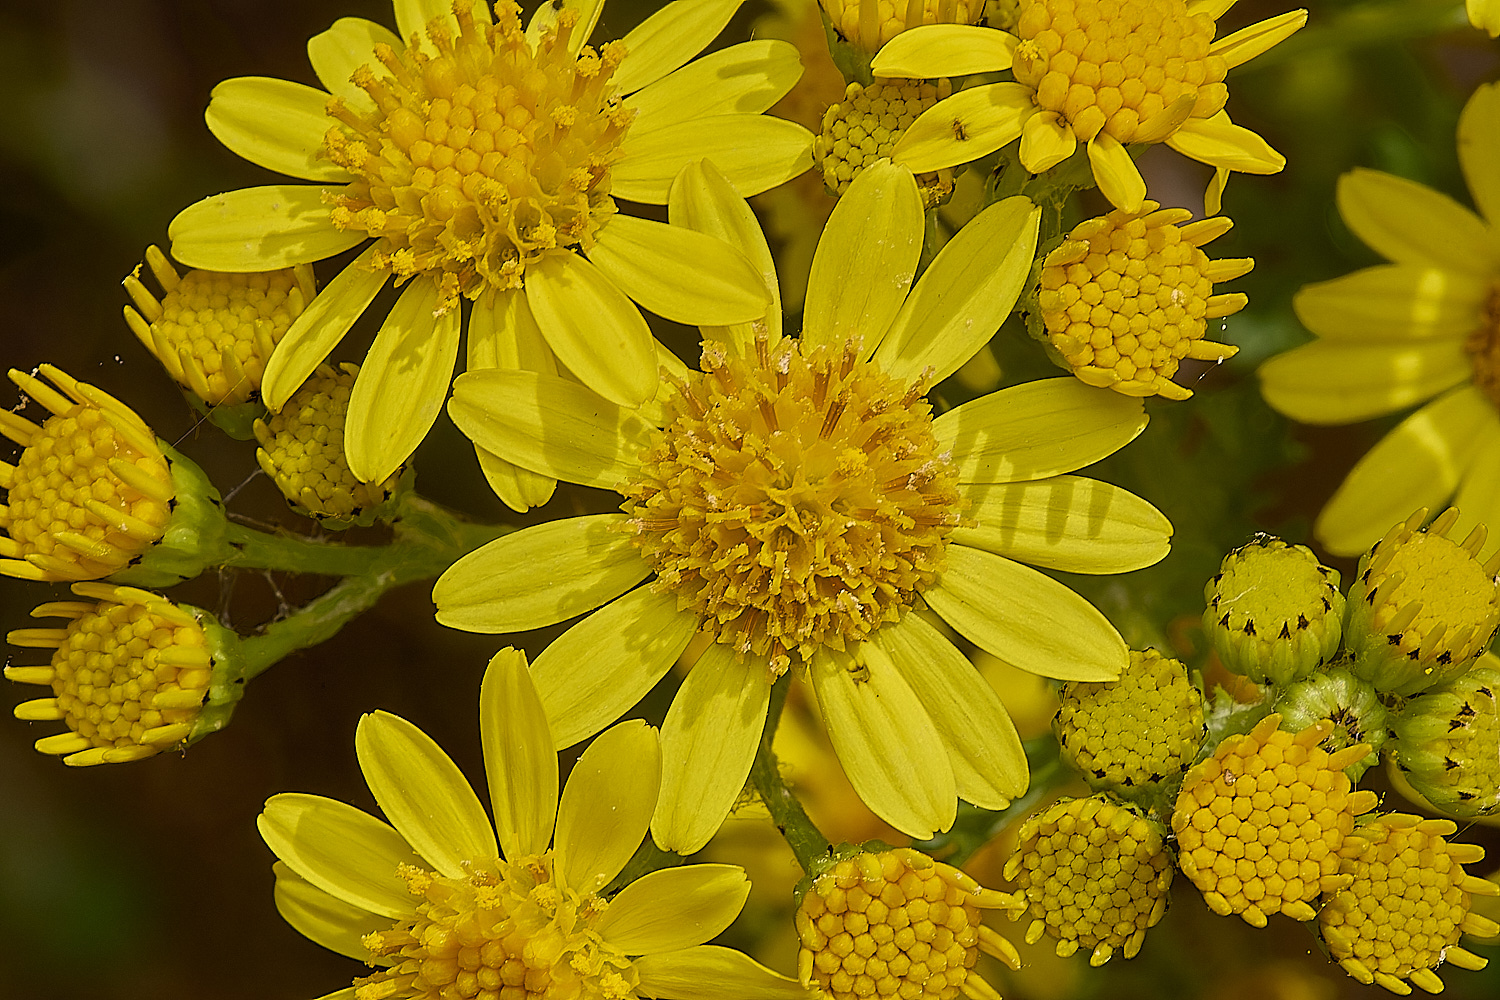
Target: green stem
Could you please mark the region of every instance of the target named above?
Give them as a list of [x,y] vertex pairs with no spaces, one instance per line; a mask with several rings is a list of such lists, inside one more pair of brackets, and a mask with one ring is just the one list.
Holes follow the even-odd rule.
[[261,531],[230,521],[225,534],[228,552],[221,565],[228,567],[285,571],[335,576],[359,576],[368,573],[379,561],[387,546],[351,546]]
[[783,675],[773,686],[767,721],[751,771],[751,781],[764,802],[775,824],[787,841],[804,872],[814,875],[822,866],[821,861],[828,857],[831,845],[809,818],[796,796],[782,781],[777,760],[772,745],[789,686],[790,675]]

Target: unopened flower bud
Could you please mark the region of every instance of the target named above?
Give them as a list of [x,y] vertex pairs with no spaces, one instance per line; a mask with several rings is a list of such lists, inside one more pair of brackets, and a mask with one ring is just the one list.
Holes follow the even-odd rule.
[[1325,720],[1332,724],[1331,733],[1319,744],[1326,752],[1333,753],[1361,743],[1371,748],[1369,754],[1345,769],[1351,781],[1357,783],[1366,770],[1377,763],[1379,750],[1386,743],[1388,714],[1372,686],[1341,668],[1325,672],[1317,672],[1282,689],[1272,709],[1282,715],[1282,726],[1294,733]]
[[1465,818],[1500,814],[1500,660],[1488,653],[1478,665],[1459,677],[1407,701],[1394,718],[1391,756],[1412,787],[1438,809]]

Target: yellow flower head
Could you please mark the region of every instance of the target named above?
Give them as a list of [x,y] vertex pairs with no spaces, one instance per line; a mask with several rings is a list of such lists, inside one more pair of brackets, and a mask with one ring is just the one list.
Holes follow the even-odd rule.
[[[955,371],[986,343],[1014,303],[1032,261],[1038,214],[1024,197],[997,202],[957,234],[913,284],[923,228],[922,198],[909,171],[883,162],[866,167],[837,204],[815,258],[800,338],[782,337],[779,320],[708,330],[698,372],[662,352],[664,398],[642,410],[624,410],[571,382],[524,373],[481,372],[462,377],[449,412],[479,447],[535,473],[621,492],[622,514],[569,518],[511,534],[456,562],[433,589],[441,623],[474,631],[511,633],[594,612],[553,643],[532,666],[559,740],[575,743],[624,713],[660,678],[699,632],[714,637],[680,688],[662,729],[667,778],[653,831],[661,846],[688,854],[710,839],[743,787],[763,728],[773,680],[790,669],[810,683],[840,760],[855,789],[876,814],[909,835],[925,838],[953,823],[957,799],[1000,809],[1027,786],[1019,740],[994,690],[917,607],[917,600],[981,648],[1031,673],[1088,681],[1113,679],[1128,662],[1123,640],[1091,604],[1023,563],[1099,573],[1150,564],[1165,554],[1170,527],[1157,511],[1127,492],[1066,474],[1121,447],[1144,427],[1140,401],[1061,378],[1017,386],[964,404],[934,419],[925,389]],[[706,162],[685,172],[674,189],[674,218],[735,240],[775,285],[769,250],[745,200]]]
[[[854,178],[864,166],[888,157],[899,138],[921,113],[952,92],[948,81],[927,82],[898,80],[877,82],[865,88],[856,82],[848,85],[843,102],[829,106],[822,119],[822,130],[813,145],[814,161],[821,168],[826,186],[837,194],[845,193]],[[953,192],[953,170],[946,169],[917,177],[925,208],[934,208]]]
[[207,695],[214,659],[206,631],[196,615],[162,597],[142,590],[99,583],[77,583],[72,592],[90,600],[44,603],[32,612],[34,617],[67,619],[66,627],[21,629],[10,632],[6,640],[16,646],[53,649],[49,666],[6,666],[4,675],[12,681],[50,686],[54,696],[25,702],[15,708],[15,717],[28,721],[64,721],[69,731],[37,740],[36,749],[44,754],[63,755],[66,764],[80,766],[140,760],[187,741]]
[[[404,286],[361,366],[345,441],[350,467],[360,481],[378,483],[396,470],[428,432],[446,396],[462,335],[461,302],[468,301],[469,364],[554,372],[558,364],[616,404],[634,406],[652,398],[657,387],[652,334],[635,303],[682,323],[729,323],[755,320],[768,309],[765,287],[743,256],[708,236],[618,213],[615,198],[662,205],[680,165],[711,153],[746,194],[765,191],[809,167],[811,136],[802,126],[760,114],[793,86],[801,71],[794,46],[775,40],[745,42],[691,63],[740,7],[740,0],[674,0],[621,40],[595,49],[586,45],[603,3],[543,3],[525,28],[513,0],[489,4],[472,0],[393,0],[400,37],[375,22],[346,17],[309,42],[308,53],[323,90],[265,77],[233,78],[217,86],[205,118],[227,147],[260,165],[314,184],[248,188],[207,199],[181,212],[171,226],[172,255],[190,266],[219,271],[263,271],[321,260],[366,243],[360,258],[337,275],[286,333],[266,368],[263,396],[269,409],[280,410],[389,280]],[[540,489],[523,482],[508,500]]]
[[641,722],[626,722],[604,733],[579,760],[559,798],[557,754],[523,654],[506,648],[492,660],[480,690],[480,724],[495,826],[458,768],[424,732],[397,716],[381,712],[363,717],[355,736],[359,760],[370,789],[391,825],[336,800],[301,793],[272,796],[258,822],[261,835],[276,854],[276,903],[281,913],[296,929],[333,950],[381,968],[349,991],[356,1000],[411,1000],[502,995],[551,1000],[580,996],[614,1000],[642,997],[704,1000],[743,993],[775,1000],[802,1000],[807,991],[731,949],[703,944],[729,926],[745,902],[750,886],[738,866],[707,864],[660,869],[615,889],[612,885],[644,837],[656,799],[661,764],[655,731]]
[[1239,348],[1205,340],[1207,322],[1239,311],[1249,301],[1243,293],[1212,295],[1212,284],[1242,276],[1254,265],[1249,259],[1209,260],[1200,247],[1230,229],[1231,221],[1223,216],[1182,226],[1192,215],[1185,209],[1160,210],[1157,202],[1147,200],[1133,214],[1119,210],[1078,224],[1044,260],[1038,301],[1049,341],[1076,376],[1086,382],[1130,395],[1187,399],[1193,391],[1170,381],[1184,357],[1218,362],[1236,354]]
[[53,414],[40,425],[0,408],[0,433],[23,447],[15,466],[0,462],[0,485],[9,492],[0,513],[0,574],[42,581],[96,580],[123,569],[161,539],[171,513],[174,491],[170,466],[150,428],[122,402],[48,364],[39,370],[57,389],[33,376],[11,369],[10,379]]
[[122,282],[136,306],[125,306],[125,318],[130,328],[176,382],[211,407],[242,404],[258,398],[265,366],[275,347],[316,293],[311,267],[306,264],[274,271],[233,273],[193,270],[181,276],[162,252],[153,245],[146,250],[146,262],[165,294],[158,300],[141,281],[139,266]]
[[1484,857],[1483,847],[1449,843],[1457,828],[1452,821],[1395,813],[1380,815],[1356,827],[1340,851],[1342,873],[1353,879],[1346,889],[1339,890],[1319,913],[1319,926],[1332,958],[1360,983],[1374,983],[1402,996],[1412,992],[1407,981],[1430,993],[1442,992],[1443,984],[1435,970],[1445,961],[1466,969],[1484,969],[1488,960],[1457,946],[1461,933],[1490,937],[1500,932],[1500,925],[1469,910],[1470,894],[1500,895],[1500,885],[1464,873],[1463,865],[1477,862]]
[[1219,169],[1208,199],[1210,215],[1218,212],[1218,198],[1230,170],[1275,174],[1286,160],[1254,133],[1232,124],[1225,112],[1227,71],[1257,56],[1298,30],[1306,21],[1305,9],[1282,14],[1215,41],[1215,17],[1228,7],[1205,0],[1020,0],[1015,34],[982,27],[939,26],[906,32],[883,49],[872,62],[874,75],[921,78],[1013,70],[1014,81],[968,88],[924,114],[898,142],[892,158],[918,172],[974,161],[1021,137],[1020,160],[1031,173],[1042,173],[1068,158],[1084,142],[1100,192],[1116,207],[1132,214],[1139,211],[1146,194],[1144,182],[1125,146],[1160,142]]
[[1013,946],[1001,935],[981,923],[981,910],[996,908],[1013,910],[1024,905],[1016,898],[981,886],[966,873],[909,848],[878,851],[862,850],[815,877],[802,896],[795,918],[799,943],[799,977],[804,984],[815,984],[832,1000],[955,1000],[961,995],[978,1000],[998,1000],[994,988],[973,970],[981,950],[1017,969],[1021,962]]
[[1159,922],[1165,911],[1174,870],[1164,840],[1164,828],[1135,807],[1100,795],[1079,799],[1065,799],[1028,818],[1020,830],[1016,851],[1006,863],[1005,876],[1023,890],[1033,919],[1025,938],[1032,945],[1045,933],[1057,940],[1056,953],[1068,958],[1081,947],[1089,950],[1090,965],[1101,966],[1119,950],[1127,960],[1138,953],[1147,930]]
[[936,24],[973,24],[979,21],[985,9],[985,0],[818,0],[828,20],[840,37],[856,50],[868,56],[874,53],[898,34],[916,26]]
[[360,518],[389,499],[395,487],[397,473],[378,485],[358,481],[348,468],[343,449],[344,425],[358,366],[344,362],[338,372],[324,364],[288,402],[281,412],[254,423],[258,462],[293,508],[308,516],[340,522]]
[[1339,870],[1339,852],[1353,827],[1355,816],[1375,807],[1375,793],[1353,790],[1344,769],[1367,755],[1370,747],[1361,743],[1329,755],[1317,745],[1332,732],[1333,724],[1325,720],[1296,734],[1278,730],[1281,717],[1273,712],[1247,734],[1226,737],[1212,756],[1194,767],[1185,778],[1170,822],[1178,838],[1180,867],[1203,894],[1208,906],[1219,915],[1239,914],[1250,925],[1264,927],[1270,914],[1283,913],[1298,920],[1311,920],[1316,914],[1311,904],[1318,896],[1347,886],[1351,878]]
[[1341,217],[1357,237],[1390,262],[1301,288],[1292,302],[1299,319],[1319,339],[1268,360],[1259,370],[1264,398],[1277,410],[1307,423],[1343,425],[1426,403],[1404,420],[1357,463],[1318,517],[1313,530],[1326,549],[1339,556],[1358,556],[1417,507],[1439,508],[1450,501],[1462,512],[1453,530],[1462,539],[1478,524],[1500,524],[1500,496],[1491,485],[1500,457],[1500,195],[1500,84],[1478,86],[1464,108],[1458,124],[1458,157],[1477,213],[1420,184],[1373,170],[1357,169],[1340,178],[1336,194]]

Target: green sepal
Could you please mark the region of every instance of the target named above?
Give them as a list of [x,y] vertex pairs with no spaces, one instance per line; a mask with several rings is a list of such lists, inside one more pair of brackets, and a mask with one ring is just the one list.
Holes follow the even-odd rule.
[[228,524],[221,496],[199,466],[158,438],[157,444],[168,462],[174,491],[170,515],[163,535],[153,546],[123,569],[108,577],[109,582],[148,589],[163,589],[197,577],[207,569],[227,561],[232,553],[227,541]]
[[1299,732],[1324,719],[1334,722],[1334,732],[1319,745],[1331,753],[1362,742],[1372,747],[1369,755],[1344,769],[1352,783],[1357,784],[1364,772],[1378,762],[1378,752],[1388,738],[1388,713],[1372,686],[1340,667],[1322,673],[1316,673],[1285,688],[1278,696],[1272,710],[1282,714],[1282,728],[1290,732]]
[[812,887],[817,878],[830,871],[842,861],[851,860],[862,854],[876,854],[890,851],[896,849],[891,845],[879,840],[871,840],[859,844],[845,843],[831,845],[826,853],[820,855],[794,887],[794,908],[800,909],[804,896]]
[[192,745],[204,737],[226,727],[244,692],[247,680],[246,671],[248,659],[245,655],[241,637],[221,624],[211,612],[181,604],[182,609],[193,615],[204,632],[206,647],[210,654],[212,662],[208,696],[184,745]]
[[1393,739],[1389,754],[1410,785],[1436,808],[1462,818],[1500,814],[1500,668],[1500,660],[1488,655],[1484,663],[1460,677],[1407,701],[1397,713],[1391,727]]
[[196,411],[234,440],[250,440],[254,438],[253,427],[256,420],[264,417],[268,411],[257,395],[255,399],[239,404],[222,404],[211,406],[191,391],[183,390],[184,397]]
[[818,7],[830,55],[835,65],[844,77],[846,83],[858,83],[862,86],[869,86],[875,82],[870,66],[874,53],[862,51],[854,46],[833,24],[826,11],[820,3]]

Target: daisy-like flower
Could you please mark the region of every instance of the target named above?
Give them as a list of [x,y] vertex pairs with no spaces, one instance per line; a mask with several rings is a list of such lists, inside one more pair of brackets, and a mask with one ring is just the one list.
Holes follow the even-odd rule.
[[657,998],[703,1000],[736,995],[792,1000],[808,995],[796,981],[769,971],[738,951],[704,944],[735,920],[750,888],[738,865],[702,864],[657,870],[604,895],[645,837],[660,780],[660,754],[655,730],[639,722],[622,723],[600,736],[578,761],[559,799],[557,762],[548,726],[522,653],[506,648],[491,661],[480,690],[480,725],[494,824],[460,770],[432,739],[408,721],[382,711],[363,717],[355,737],[360,766],[389,824],[337,800],[292,792],[271,797],[257,825],[276,856],[276,904],[287,921],[318,944],[381,968],[325,1000],[436,1000],[440,997],[522,996],[539,1000]]
[[871,68],[877,77],[942,78],[1012,69],[1015,80],[969,88],[936,105],[908,129],[894,149],[893,160],[921,173],[976,160],[1020,138],[1020,161],[1032,173],[1043,173],[1072,155],[1080,142],[1086,145],[1094,177],[1102,193],[1117,208],[1136,213],[1146,195],[1145,184],[1126,147],[1163,142],[1187,156],[1218,168],[1208,196],[1209,214],[1215,214],[1228,172],[1277,173],[1286,161],[1258,135],[1232,123],[1226,112],[1225,73],[1284,40],[1306,23],[1306,10],[1289,11],[1214,41],[1215,19],[1231,6],[1221,0],[1021,0],[1015,34],[981,26],[932,25],[901,33],[876,55]]
[[[985,396],[933,419],[924,389],[955,371],[988,341],[1019,295],[1033,256],[1039,213],[1022,197],[996,203],[958,233],[912,286],[924,228],[921,198],[910,172],[886,162],[867,167],[838,203],[814,258],[801,339],[783,338],[777,323],[708,332],[700,371],[669,367],[663,402],[641,411],[624,410],[577,385],[527,372],[479,372],[461,377],[449,408],[458,426],[483,447],[538,473],[620,492],[623,513],[569,518],[517,532],[456,562],[434,589],[440,622],[473,631],[509,632],[540,627],[600,608],[553,643],[532,666],[560,747],[582,739],[619,717],[660,679],[698,631],[715,637],[675,697],[663,727],[664,788],[653,831],[659,845],[688,854],[710,839],[743,786],[763,730],[772,683],[794,666],[811,684],[841,762],[862,799],[885,821],[919,839],[953,823],[957,797],[1000,809],[1027,786],[1028,775],[1019,740],[996,694],[917,604],[921,603],[978,646],[1025,670],[1063,679],[1110,680],[1126,666],[1127,649],[1113,625],[1074,592],[1023,563],[1093,573],[1123,572],[1156,562],[1167,552],[1171,525],[1155,508],[1126,491],[1068,474],[1121,448],[1146,425],[1140,401],[1065,378],[1027,384]],[[671,204],[677,219],[737,241],[775,284],[768,249],[748,206],[706,160],[679,177]]]
[[1390,262],[1302,288],[1292,302],[1300,321],[1320,339],[1268,360],[1259,370],[1264,398],[1277,410],[1309,424],[1341,424],[1368,419],[1432,400],[1397,426],[1357,463],[1319,515],[1313,531],[1327,550],[1341,556],[1359,555],[1414,509],[1441,507],[1452,497],[1461,514],[1452,532],[1462,539],[1479,523],[1500,524],[1500,229],[1500,85],[1480,86],[1465,105],[1458,127],[1458,157],[1479,215],[1421,184],[1373,170],[1358,169],[1341,177],[1336,191],[1340,214],[1353,232]]
[[[377,483],[395,470],[425,436],[444,400],[459,349],[462,299],[473,303],[468,322],[470,364],[562,366],[607,399],[631,407],[652,398],[657,387],[654,339],[636,304],[684,323],[751,321],[765,313],[768,297],[753,268],[735,251],[702,235],[618,213],[615,198],[660,204],[681,165],[712,154],[744,195],[772,188],[810,166],[811,134],[796,124],[760,115],[794,84],[801,70],[794,47],[775,40],[747,42],[689,62],[723,28],[743,0],[677,0],[598,52],[586,45],[603,0],[545,3],[525,30],[513,0],[499,0],[494,11],[470,0],[394,0],[400,38],[378,23],[347,17],[309,42],[309,58],[326,91],[272,78],[236,78],[216,86],[206,117],[211,129],[231,150],[260,165],[312,183],[248,188],[205,199],[180,213],[171,226],[172,255],[189,266],[222,271],[260,271],[321,260],[368,242],[287,331],[265,370],[264,402],[280,410],[391,278],[405,286],[365,358],[350,405],[346,451],[357,478]],[[490,462],[495,475],[518,479],[505,498],[516,505],[548,487]],[[540,361],[517,349],[534,333],[540,341]]]

